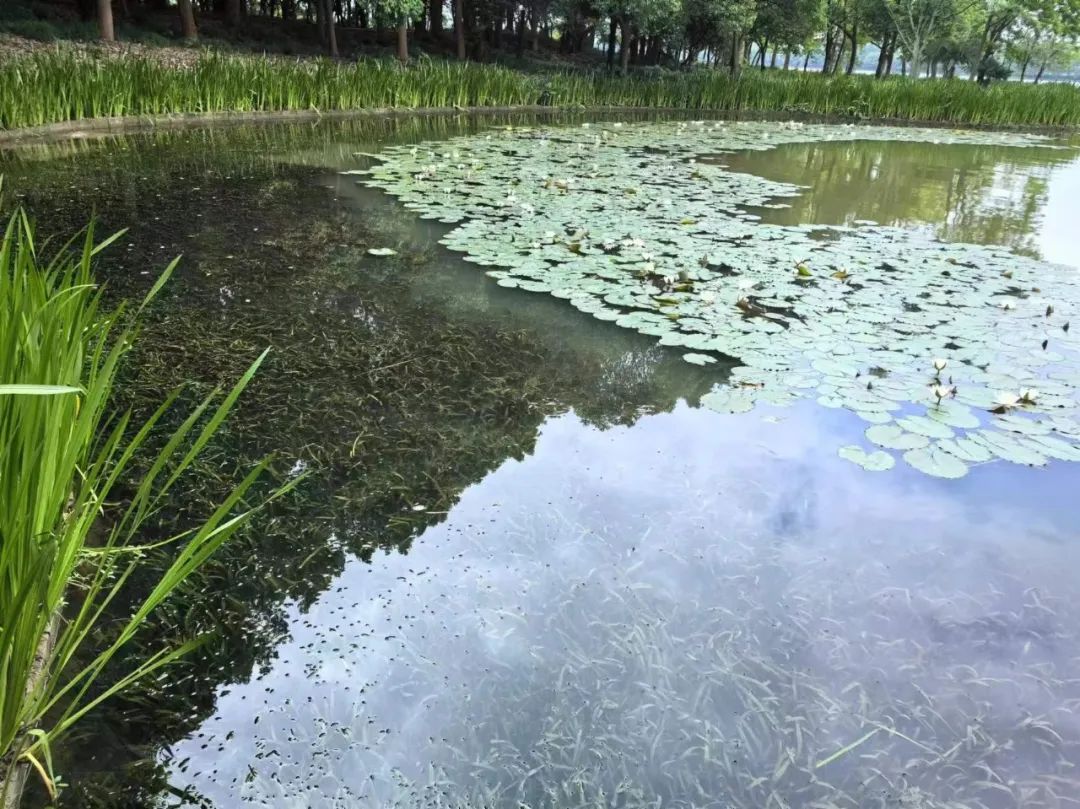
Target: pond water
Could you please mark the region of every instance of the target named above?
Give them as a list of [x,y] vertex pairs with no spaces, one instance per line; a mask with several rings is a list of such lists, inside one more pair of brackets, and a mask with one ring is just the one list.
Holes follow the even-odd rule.
[[[300,490],[220,554],[147,629],[142,645],[212,629],[215,637],[190,660],[94,716],[61,750],[66,806],[367,806],[1066,807],[1080,798],[1080,546],[1079,467],[1059,445],[1044,442],[1044,454],[964,460],[962,478],[937,477],[893,452],[888,471],[870,472],[840,454],[845,445],[880,451],[866,438],[868,410],[801,395],[727,406],[755,384],[741,359],[703,345],[708,363],[686,362],[687,345],[582,311],[581,299],[526,291],[493,251],[500,232],[533,227],[502,212],[478,242],[453,223],[420,218],[407,191],[370,187],[370,166],[391,173],[428,150],[496,148],[529,172],[533,133],[503,128],[542,125],[549,143],[601,137],[616,156],[594,172],[612,195],[626,132],[649,132],[655,149],[696,141],[693,124],[551,120],[462,118],[349,122],[155,134],[0,152],[7,194],[22,199],[49,232],[70,233],[93,208],[103,231],[130,227],[99,269],[114,299],[145,289],[172,255],[184,253],[181,269],[151,316],[127,373],[123,402],[142,412],[176,384],[190,382],[190,396],[237,376],[266,345],[274,351],[197,478],[160,516],[162,533],[200,513],[257,457],[274,452],[276,477],[312,470]],[[963,277],[975,289],[1035,274],[1041,287],[1010,296],[1057,356],[1036,400],[996,416],[950,395],[941,425],[960,431],[963,408],[1016,425],[1056,421],[1018,434],[1071,445],[1069,391],[1078,369],[1068,318],[1080,308],[1073,241],[1080,196],[1080,153],[1066,141],[919,142],[891,139],[789,142],[772,149],[706,150],[694,169],[731,195],[697,189],[688,239],[712,239],[724,223],[698,228],[712,209],[737,212],[751,239],[801,225],[851,227],[828,244],[894,227],[920,252],[935,238],[970,248],[993,273]],[[666,191],[649,192],[637,232],[604,234],[615,240],[649,239]],[[619,185],[672,182],[659,151]],[[561,232],[520,257],[569,239],[573,260],[594,261],[590,237]],[[926,387],[936,372],[897,361],[891,375]],[[898,387],[893,395],[905,420],[933,411]],[[583,173],[559,197],[560,217],[617,205],[572,208]],[[1021,323],[1002,332],[1011,369],[1035,375],[1011,348]],[[812,260],[814,291],[843,285]],[[985,301],[965,285],[956,318]],[[500,187],[518,212],[530,189]],[[497,280],[466,260],[493,255]],[[487,199],[484,184],[471,185],[464,205]],[[698,263],[697,242],[679,242],[689,265]],[[1053,316],[1043,315],[1045,290],[1055,290]],[[949,354],[949,375],[971,366]],[[779,138],[779,123],[749,131]],[[972,330],[973,345],[997,332]]]

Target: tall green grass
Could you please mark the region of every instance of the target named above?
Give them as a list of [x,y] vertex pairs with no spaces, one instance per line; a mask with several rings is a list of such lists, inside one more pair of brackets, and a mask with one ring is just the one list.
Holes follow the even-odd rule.
[[[169,437],[157,438],[157,426],[179,394],[173,392],[145,423],[133,425],[128,414],[112,413],[111,396],[120,363],[134,341],[137,313],[106,309],[90,271],[95,257],[112,239],[96,245],[92,231],[44,258],[35,242],[33,224],[18,210],[7,224],[0,246],[0,806],[17,805],[22,782],[32,766],[52,792],[56,785],[50,762],[51,744],[97,704],[171,662],[199,642],[196,638],[178,648],[165,648],[121,675],[107,687],[96,685],[102,671],[135,635],[146,616],[237,530],[250,513],[243,500],[266,465],[258,465],[200,526],[159,543],[176,542],[175,560],[125,624],[103,626],[102,615],[137,568],[147,548],[138,544],[141,530],[214,435],[258,367],[261,357],[226,396],[212,395],[201,402]],[[151,435],[164,442],[155,453],[145,447]],[[151,293],[151,298],[169,276],[167,270]]]
[[405,68],[395,62],[372,60],[352,64],[227,56],[207,53],[192,69],[172,69],[147,58],[98,59],[58,50],[15,59],[0,65],[0,128],[10,129],[85,118],[190,113],[307,110],[327,111],[394,107],[511,106],[541,104],[559,106],[659,108],[804,113],[975,125],[1070,126],[1080,124],[1080,87],[1057,84],[1035,86],[1003,83],[986,89],[968,81],[890,79],[882,81],[860,76],[824,77],[818,74],[746,71],[738,80],[718,71],[644,73],[622,78],[601,72],[562,72],[546,75],[527,74],[499,66],[423,60]]

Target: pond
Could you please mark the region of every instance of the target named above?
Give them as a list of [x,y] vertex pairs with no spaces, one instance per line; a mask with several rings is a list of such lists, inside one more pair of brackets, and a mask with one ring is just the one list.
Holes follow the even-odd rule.
[[114,300],[138,293],[178,253],[181,268],[152,313],[126,373],[122,402],[142,412],[181,382],[187,399],[236,377],[266,345],[272,354],[198,475],[159,517],[163,534],[203,510],[256,459],[273,452],[278,480],[310,470],[299,491],[225,548],[146,630],[143,645],[210,630],[214,637],[189,660],[93,716],[61,750],[65,806],[466,807],[1061,807],[1080,796],[1080,505],[1079,261],[1073,247],[1080,189],[1077,142],[1012,134],[575,116],[394,119],[156,133],[0,151],[6,194],[22,200],[51,234],[71,233],[93,209],[102,233],[129,227],[99,268]]

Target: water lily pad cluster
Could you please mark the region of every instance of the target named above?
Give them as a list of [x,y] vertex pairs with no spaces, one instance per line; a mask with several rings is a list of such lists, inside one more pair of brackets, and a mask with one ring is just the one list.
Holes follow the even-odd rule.
[[437,143],[389,148],[362,181],[393,194],[420,216],[455,225],[442,242],[484,268],[501,285],[553,295],[602,320],[639,331],[683,351],[687,361],[701,366],[718,357],[736,358],[741,366],[702,403],[722,412],[747,411],[760,401],[779,405],[810,396],[826,407],[849,409],[868,423],[865,446],[844,448],[842,456],[876,471],[891,468],[897,452],[913,467],[934,476],[960,477],[975,463],[999,459],[1039,466],[1051,459],[1080,460],[1080,327],[1070,331],[1069,318],[1080,300],[1080,278],[1075,271],[988,246],[942,242],[925,233],[869,223],[853,226],[767,225],[751,209],[782,205],[801,188],[724,169],[723,154],[741,150],[762,150],[793,142],[864,139],[1047,147],[1046,139],[1018,134],[800,124],[699,122],[657,123],[509,130]]

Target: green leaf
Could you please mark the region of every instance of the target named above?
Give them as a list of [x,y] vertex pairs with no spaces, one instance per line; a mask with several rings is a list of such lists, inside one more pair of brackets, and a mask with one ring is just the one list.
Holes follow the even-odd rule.
[[867,439],[871,442],[887,449],[900,450],[909,450],[922,448],[928,446],[930,442],[926,436],[907,432],[895,424],[879,425],[868,428],[865,433]]
[[943,451],[932,448],[921,448],[909,450],[903,454],[903,458],[910,466],[930,475],[943,478],[959,478],[965,476],[969,467],[955,456]]
[[0,395],[45,396],[63,395],[83,392],[82,388],[78,387],[59,385],[13,384],[0,384]]
[[892,455],[882,451],[875,451],[868,453],[857,445],[848,445],[838,450],[838,454],[843,458],[857,464],[870,471],[885,471],[891,469],[895,464],[895,460]]

